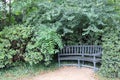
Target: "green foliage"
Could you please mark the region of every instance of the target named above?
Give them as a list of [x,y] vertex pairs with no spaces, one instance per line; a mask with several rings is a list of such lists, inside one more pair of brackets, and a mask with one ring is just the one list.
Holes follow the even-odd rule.
[[76,1],[71,0],[59,1],[54,0],[52,1],[46,1],[40,2],[42,1],[35,3],[34,1],[35,7],[34,5],[30,6],[35,9],[29,13],[25,15],[24,16],[23,22],[27,25],[37,26],[41,24],[45,25],[49,27],[57,27],[57,30],[59,34],[63,36],[62,39],[63,37],[64,44],[86,44],[84,43],[91,44],[101,44],[101,36],[104,31],[104,29],[106,26],[113,25],[117,25],[118,20],[115,19],[118,18],[118,10],[116,10],[114,3],[111,3],[106,0],[105,1],[101,0],[95,0],[97,1],[91,0],[83,0],[85,1],[75,0]]
[[60,36],[56,33],[56,29],[52,28],[46,28],[45,26],[41,26],[36,29],[31,27],[24,27],[24,25],[12,25],[14,26],[6,27],[0,32],[0,68],[6,67],[13,66],[15,62],[20,61],[27,62],[31,64],[36,64],[40,62],[41,61],[45,61],[46,63],[44,64],[48,65],[52,59],[52,56],[58,51],[57,48],[60,47],[61,49],[62,45],[62,44]]
[[20,59],[21,57],[22,59],[22,54],[23,54],[25,49],[23,48],[25,48],[27,43],[26,43],[28,38],[30,37],[31,33],[31,28],[29,27],[23,27],[23,25],[17,25],[13,27],[6,27],[3,29],[4,30],[0,32],[0,68],[5,67],[8,65],[12,65],[13,62]]
[[102,63],[101,71],[102,75],[109,77],[119,77],[120,79],[120,29],[118,28],[114,28],[110,27],[112,28],[107,28],[105,29],[106,33],[105,32],[102,39],[103,41],[103,47],[104,49],[103,54],[104,52],[102,59],[103,60]]
[[[109,0],[81,0],[58,0],[31,0],[23,1],[25,0],[20,0],[18,1],[13,1],[12,3],[11,14],[12,12],[11,21],[12,22],[11,24],[21,23],[25,23],[25,25],[32,25],[33,27],[38,25],[43,24],[49,27],[57,27],[57,33],[59,33],[61,35],[64,42],[64,44],[101,44],[101,36],[103,32],[105,27],[113,25],[114,26],[118,25],[116,18],[118,19],[119,18],[118,14],[120,15],[119,1]],[[4,22],[3,18],[1,21]],[[7,17],[5,21],[6,23],[7,19]],[[7,14],[8,16],[10,15],[8,14]]]
[[5,24],[6,14],[6,7],[4,3],[5,2],[0,1],[0,31],[2,29]]
[[[54,54],[58,52],[58,48],[57,50],[58,46],[60,48],[62,48],[62,44],[61,40],[60,35],[59,36],[56,32],[56,28],[50,28],[44,25],[41,25],[39,26],[34,29],[34,34],[27,46],[26,49],[28,54],[30,53],[34,53],[35,54],[30,56],[28,55],[26,53],[25,57],[26,56],[25,60],[26,60],[32,64],[34,63],[38,63],[40,61],[39,58],[40,60],[39,56],[40,58],[39,54],[40,56],[39,52],[41,53],[41,57],[45,62],[46,66],[47,65],[51,62],[49,61],[53,59],[51,58],[55,55]],[[35,60],[37,61],[34,61]]]

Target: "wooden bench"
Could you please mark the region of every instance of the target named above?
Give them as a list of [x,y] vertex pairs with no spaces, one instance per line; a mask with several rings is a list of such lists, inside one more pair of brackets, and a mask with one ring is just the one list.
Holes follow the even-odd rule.
[[[59,66],[70,65],[78,65],[76,66],[81,67],[83,64],[84,66],[84,63],[85,61],[90,62],[94,63],[93,64],[93,69],[96,70],[97,69],[96,64],[96,63],[101,62],[102,51],[102,47],[97,45],[74,45],[72,46],[66,46],[61,50],[60,51],[58,54],[58,58]],[[65,63],[67,64],[62,64],[61,61],[65,61],[65,60],[69,61],[67,60],[72,60],[73,62],[73,60],[77,61],[77,64],[69,64]],[[82,62],[82,65],[81,64],[80,62]]]

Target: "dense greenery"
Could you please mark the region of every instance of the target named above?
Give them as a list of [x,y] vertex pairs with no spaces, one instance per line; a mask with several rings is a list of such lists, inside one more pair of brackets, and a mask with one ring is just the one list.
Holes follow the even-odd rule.
[[[40,26],[36,31],[36,27],[34,30],[32,27],[25,27],[22,25],[12,25],[14,26],[5,27],[0,33],[0,53],[1,51],[0,58],[0,68],[6,67],[13,66],[15,62],[21,61],[30,63],[32,66],[32,64],[36,64],[42,61],[44,61],[46,65],[48,65],[52,59],[53,53],[54,55],[57,51],[57,49],[59,47],[61,48],[62,46],[61,40],[59,35],[56,33],[56,29],[52,28],[53,29],[47,28],[44,26]],[[56,46],[59,46],[57,47],[56,49]]]
[[[28,26],[28,25],[37,26],[43,24],[47,26],[52,27],[54,26],[57,27],[57,30],[59,34],[63,36],[62,38],[65,45],[74,44],[101,44],[101,42],[102,32],[103,32],[105,27],[110,27],[108,26],[117,24],[115,18],[119,16],[115,13],[119,11],[117,6],[119,5],[111,0],[95,0],[97,1],[91,0],[83,0],[85,1],[77,0],[74,1],[70,0],[61,0],[63,1],[55,0],[47,0],[49,1],[35,0],[36,1],[30,0],[24,1],[24,4],[23,4],[23,0],[18,1],[14,1],[12,4],[12,14],[14,18],[15,21],[12,22],[17,23],[23,23]],[[18,6],[16,8],[16,5],[20,5]],[[21,5],[22,3],[23,5]]]
[[112,28],[111,26],[111,29],[107,28],[105,29],[106,33],[103,35],[102,41],[103,39],[103,45],[104,51],[103,54],[104,52],[103,56],[103,60],[101,69],[101,73],[105,76],[110,77],[119,77],[120,79],[120,29],[118,28]]
[[0,56],[0,68],[5,67],[5,66],[13,64],[14,61],[16,61],[16,59],[20,59],[24,56],[21,55],[24,53],[25,49],[26,46],[28,41],[27,41],[30,36],[31,38],[31,31],[30,29],[32,28],[28,27],[24,27],[21,25],[22,26],[16,25],[18,26],[14,26],[9,28],[10,27],[6,27],[3,29],[4,30],[0,32],[0,53],[1,51]]
[[[119,37],[120,33],[119,29],[120,30],[119,26],[120,22],[120,1],[118,0],[19,0],[15,0],[11,3],[12,5],[10,6],[10,3],[6,3],[2,1],[1,0],[2,7],[0,11],[3,15],[2,17],[0,14],[0,23],[1,23],[0,27],[2,31],[0,33],[0,39],[1,47],[0,49],[2,53],[0,55],[1,55],[0,59],[1,63],[0,64],[1,68],[6,66],[9,65],[13,64],[13,59],[17,54],[17,58],[18,62],[22,57],[22,61],[27,62],[31,64],[36,64],[42,61],[46,62],[45,64],[47,65],[54,55],[58,50],[57,49],[62,47],[62,43],[63,45],[82,44],[92,44],[103,45],[103,59],[102,63],[101,72],[104,76],[111,77],[119,77],[120,73],[119,72],[120,65],[119,67],[120,49],[119,47],[120,41]],[[11,11],[10,9],[7,8],[11,6]],[[10,25],[12,26],[7,27],[5,26]],[[23,49],[23,51],[20,50]],[[16,43],[13,42],[15,41]],[[17,49],[15,48],[18,47]]]
[[[47,26],[52,27],[54,26],[57,27],[57,30],[59,34],[63,36],[62,38],[65,45],[76,44],[101,44],[101,42],[102,32],[103,32],[105,27],[109,27],[109,25],[113,25],[117,24],[113,22],[116,22],[115,18],[119,16],[116,13],[117,10],[116,9],[115,5],[106,1],[96,0],[96,1],[87,0],[85,1],[76,0],[74,1],[70,0],[66,0],[65,2],[64,0],[62,4],[58,4],[53,1],[44,1],[41,3],[37,1],[35,4],[35,2],[31,3],[32,7],[31,5],[32,10],[29,11],[31,12],[26,12],[26,15],[24,15],[22,21],[27,25],[37,26],[41,24],[43,24]],[[27,9],[29,9],[28,7]]]

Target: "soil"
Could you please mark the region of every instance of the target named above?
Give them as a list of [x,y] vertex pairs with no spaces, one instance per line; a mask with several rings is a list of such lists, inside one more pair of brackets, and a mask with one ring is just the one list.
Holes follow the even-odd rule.
[[92,69],[87,68],[83,68],[71,67],[62,67],[54,71],[52,71],[45,73],[40,74],[28,79],[29,78],[25,79],[19,79],[22,80],[99,80]]

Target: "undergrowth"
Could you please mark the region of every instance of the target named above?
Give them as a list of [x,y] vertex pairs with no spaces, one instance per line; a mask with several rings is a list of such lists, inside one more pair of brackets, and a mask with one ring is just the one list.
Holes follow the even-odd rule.
[[0,69],[0,80],[20,80],[18,79],[22,80],[23,78],[30,77],[43,73],[50,71],[56,70],[58,68],[56,63],[53,63],[49,66],[44,66],[42,63],[31,66],[27,64],[23,63],[19,63],[18,66],[9,68],[10,69]]

